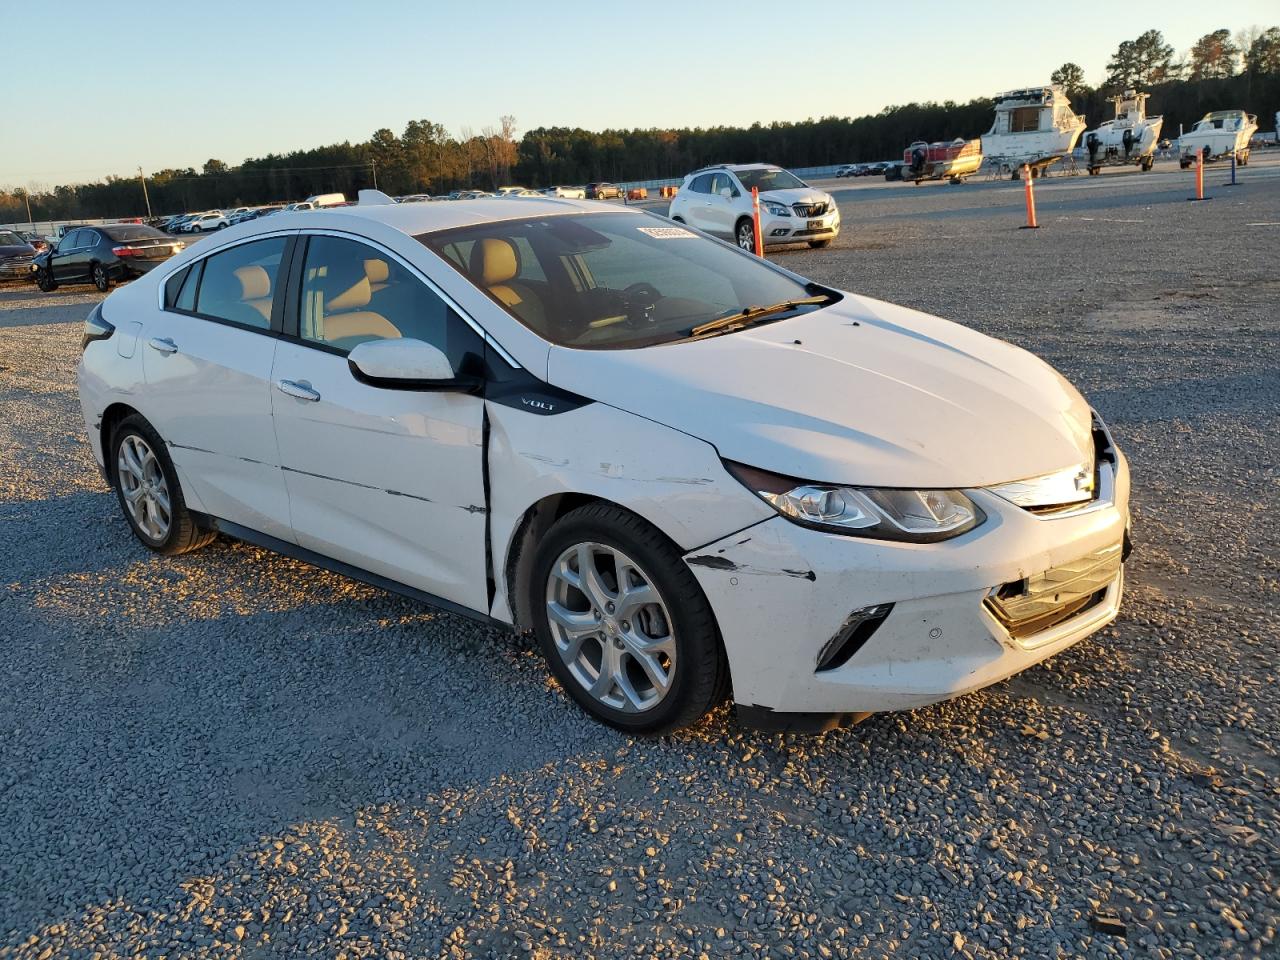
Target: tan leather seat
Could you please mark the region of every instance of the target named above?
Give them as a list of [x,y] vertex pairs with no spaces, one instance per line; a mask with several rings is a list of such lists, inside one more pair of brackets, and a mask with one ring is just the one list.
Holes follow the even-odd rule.
[[474,243],[470,257],[470,271],[475,280],[494,297],[517,313],[519,317],[532,325],[540,325],[545,317],[543,305],[535,292],[527,285],[515,280],[520,271],[519,252],[512,243],[502,238],[483,238]]
[[240,298],[241,302],[257,310],[264,320],[270,321],[272,305],[271,284],[271,277],[263,267],[254,265],[237,268],[233,272],[240,285]]
[[321,330],[324,341],[331,343],[342,342],[342,346],[355,346],[348,340],[390,339],[402,337],[399,329],[379,313],[362,308],[368,307],[371,297],[371,285],[367,275],[338,296],[332,298],[325,304]]
[[366,277],[371,287],[371,293],[375,294],[387,287],[389,278],[389,265],[384,259],[370,258],[363,262]]

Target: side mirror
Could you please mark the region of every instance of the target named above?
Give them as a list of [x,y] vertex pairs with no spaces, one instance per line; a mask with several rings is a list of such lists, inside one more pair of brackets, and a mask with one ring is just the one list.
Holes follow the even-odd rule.
[[386,389],[473,393],[482,388],[483,382],[480,377],[456,374],[446,356],[437,346],[412,338],[399,338],[368,341],[359,344],[349,353],[348,364],[355,379],[369,385]]

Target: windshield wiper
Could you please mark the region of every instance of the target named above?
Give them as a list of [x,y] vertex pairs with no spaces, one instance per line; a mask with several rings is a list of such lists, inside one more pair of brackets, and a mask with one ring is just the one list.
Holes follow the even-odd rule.
[[784,312],[801,306],[831,303],[834,298],[828,294],[790,300],[768,306],[749,306],[740,311],[705,322],[692,328],[689,335],[695,338],[716,331],[722,331],[747,326],[766,316]]

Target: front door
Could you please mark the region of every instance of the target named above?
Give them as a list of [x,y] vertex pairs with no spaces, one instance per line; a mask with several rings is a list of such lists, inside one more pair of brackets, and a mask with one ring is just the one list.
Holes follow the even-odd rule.
[[326,235],[308,237],[298,278],[297,310],[290,308],[272,372],[272,402],[294,532],[301,546],[481,612],[489,611],[485,546],[486,504],[483,471],[483,399],[467,394],[378,388],[355,380],[346,357],[355,345],[372,339],[413,338],[439,346],[460,372],[480,362],[484,342],[431,288],[392,255],[352,239]]
[[276,327],[283,304],[275,305],[275,294],[284,277],[282,263],[289,241],[283,236],[239,244],[199,261],[166,284],[166,307],[145,323],[140,335],[148,405],[143,412],[166,442],[183,484],[194,490],[205,512],[281,539],[292,540],[287,498],[271,414],[270,377],[277,342],[273,328],[273,307]]
[[92,231],[82,228],[70,232],[59,242],[57,250],[50,258],[50,269],[55,280],[59,282],[74,282],[84,279],[87,275],[87,249],[95,238]]

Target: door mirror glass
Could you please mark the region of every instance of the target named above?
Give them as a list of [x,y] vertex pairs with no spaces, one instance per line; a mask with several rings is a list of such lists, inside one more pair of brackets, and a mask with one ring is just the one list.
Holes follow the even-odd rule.
[[371,385],[391,389],[473,392],[480,384],[479,377],[457,376],[445,353],[437,347],[424,341],[411,338],[395,338],[367,341],[357,344],[348,355],[349,366],[356,379]]

